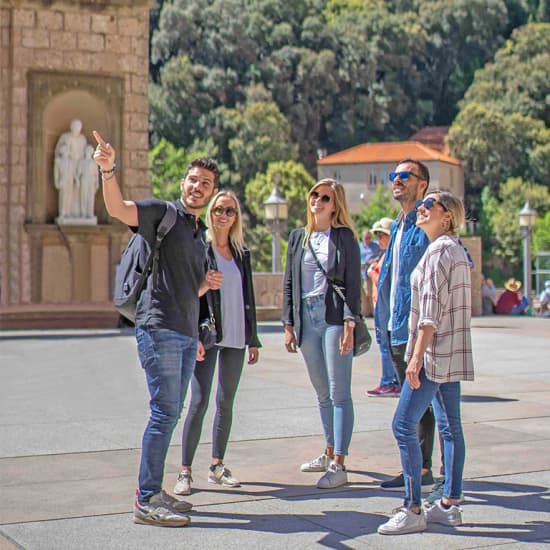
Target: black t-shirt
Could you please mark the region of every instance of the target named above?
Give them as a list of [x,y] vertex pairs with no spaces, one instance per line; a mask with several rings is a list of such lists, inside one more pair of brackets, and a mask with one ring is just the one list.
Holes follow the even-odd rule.
[[[153,275],[148,278],[147,285],[140,297],[136,313],[136,326],[144,326],[161,329],[169,329],[191,337],[198,337],[199,309],[199,300],[198,293],[199,287],[205,276],[205,257],[204,224],[193,215],[187,212],[179,200],[174,202],[178,211],[176,223],[163,240],[160,249],[158,280],[157,284],[153,284]],[[153,246],[156,234],[156,229],[166,210],[166,202],[156,199],[137,200],[139,226],[137,231]]]

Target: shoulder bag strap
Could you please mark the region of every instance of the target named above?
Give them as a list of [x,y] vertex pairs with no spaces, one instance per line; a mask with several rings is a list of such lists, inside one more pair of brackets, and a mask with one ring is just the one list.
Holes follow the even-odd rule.
[[329,278],[327,273],[320,262],[311,244],[311,241],[308,241],[308,245],[311,252],[319,268],[325,277],[327,281],[333,289],[343,302],[345,306],[348,310],[351,315],[355,318],[353,314],[346,301],[346,299],[341,286],[337,285]]

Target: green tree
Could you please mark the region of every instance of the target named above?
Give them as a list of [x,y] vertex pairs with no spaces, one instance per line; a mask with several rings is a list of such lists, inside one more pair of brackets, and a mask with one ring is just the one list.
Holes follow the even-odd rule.
[[523,177],[542,183],[547,181],[548,166],[547,164],[550,140],[550,132],[542,121],[518,114],[502,114],[482,104],[471,102],[461,111],[450,130],[448,140],[452,153],[462,160],[465,172],[466,192],[470,206],[475,206],[477,199],[482,188],[488,186],[495,192],[500,182],[510,177]]
[[[159,143],[150,150],[149,155],[149,172],[151,181],[153,196],[166,200],[175,200],[181,195],[180,186],[180,182],[184,175],[187,167],[192,160],[198,157],[206,156],[215,158],[217,151],[215,146],[210,140],[204,143],[196,142],[190,147],[186,149],[176,147],[165,139],[163,137]],[[220,169],[223,175],[223,166],[219,166]]]
[[488,64],[478,72],[461,105],[466,106],[470,103],[480,103],[493,110],[505,114],[517,113],[542,121],[550,128],[550,104],[547,100],[550,94],[550,81],[548,68],[550,64],[550,23],[528,24],[516,30],[503,48],[496,53],[494,62]]
[[507,11],[504,0],[439,0],[419,3],[419,17],[426,36],[425,56],[418,58],[424,75],[424,84],[423,97],[432,103],[432,120],[436,125],[449,124],[457,113],[457,103],[462,97],[472,81],[476,70],[481,68],[503,42],[503,34],[508,23]]
[[[258,173],[266,170],[270,162],[296,159],[297,155],[296,149],[290,137],[290,126],[287,120],[274,102],[257,101],[247,105],[240,105],[234,109],[219,108],[218,113],[218,127],[214,133],[227,149],[227,157],[231,172],[235,174],[235,181],[239,181],[241,186],[250,180]],[[239,187],[239,194],[242,195],[243,188]]]
[[532,241],[533,251],[535,254],[542,251],[550,251],[550,210],[541,213],[537,218],[533,232],[533,237]]
[[384,217],[395,218],[401,209],[399,203],[394,200],[390,189],[378,183],[373,194],[370,198],[367,206],[357,213],[353,215],[354,221],[359,233],[366,229],[370,229],[374,223]]
[[[250,249],[254,269],[260,271],[269,271],[271,267],[271,235],[265,224],[264,211],[264,202],[269,196],[275,185],[288,202],[288,212],[287,233],[295,228],[305,225],[306,221],[306,194],[315,182],[303,165],[293,161],[269,163],[265,173],[258,173],[245,187],[245,202],[256,222],[246,226],[246,237],[247,245]],[[286,250],[286,239],[283,238],[282,250]]]
[[[504,279],[511,276],[520,277],[522,261],[522,240],[519,229],[518,216],[526,201],[541,215],[544,213],[544,219],[550,207],[550,193],[547,187],[527,182],[519,178],[510,178],[500,186],[498,194],[491,196],[485,196],[484,209],[488,219],[491,234],[483,250],[491,255],[485,258],[484,267],[498,271]],[[543,222],[539,239],[543,240],[545,231]]]

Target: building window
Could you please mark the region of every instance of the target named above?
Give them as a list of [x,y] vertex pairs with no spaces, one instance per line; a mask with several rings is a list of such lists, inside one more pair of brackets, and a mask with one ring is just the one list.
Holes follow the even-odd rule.
[[380,177],[380,184],[385,185],[388,181],[388,174],[386,171],[382,171]]
[[377,183],[377,172],[375,171],[371,171],[370,174],[370,180],[369,178],[370,185],[371,185],[375,186]]

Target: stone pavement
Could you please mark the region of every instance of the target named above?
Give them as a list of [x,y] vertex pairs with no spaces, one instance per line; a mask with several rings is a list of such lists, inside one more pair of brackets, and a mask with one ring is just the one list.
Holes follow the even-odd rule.
[[[550,319],[490,317],[473,319],[476,382],[463,384],[463,415],[467,446],[464,525],[456,529],[431,525],[426,533],[394,537],[379,536],[375,529],[401,501],[401,494],[379,491],[379,482],[400,471],[397,449],[390,428],[395,398],[365,398],[364,389],[377,386],[380,359],[377,348],[355,361],[353,387],[356,421],[348,462],[350,484],[341,489],[322,491],[315,488],[318,474],[300,473],[298,465],[322,452],[323,444],[315,399],[300,356],[285,353],[280,326],[274,323],[261,324],[261,364],[246,368],[237,397],[233,431],[225,462],[244,483],[240,489],[223,489],[206,484],[210,450],[211,406],[195,462],[192,525],[179,530],[135,525],[131,520],[132,498],[135,487],[141,435],[147,417],[146,390],[131,334],[109,331],[0,332],[0,550],[23,548],[28,550],[171,548],[201,549],[350,548],[543,548],[550,544]],[[166,466],[165,487],[170,491],[178,473],[181,425],[174,437]],[[436,443],[434,472],[440,464]]]

